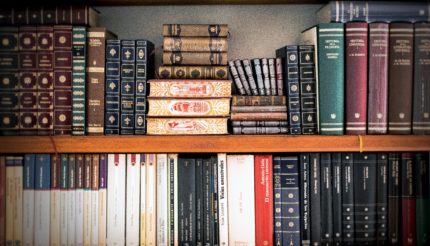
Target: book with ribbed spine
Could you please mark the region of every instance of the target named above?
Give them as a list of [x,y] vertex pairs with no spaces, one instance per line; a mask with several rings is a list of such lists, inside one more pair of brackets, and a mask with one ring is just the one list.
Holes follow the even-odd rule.
[[257,94],[258,96],[258,90],[256,82],[254,78],[251,62],[251,61],[247,59],[243,59],[245,60],[242,60],[243,65],[249,84],[252,95],[256,96]]
[[428,209],[430,205],[430,190],[429,186],[430,182],[429,170],[429,157],[427,153],[416,153],[414,159],[415,165],[415,176],[416,180],[415,184],[416,200],[416,225],[417,245],[424,245],[428,244],[430,239],[429,234],[430,221],[428,220],[430,217],[430,212]]
[[60,223],[61,210],[60,206],[61,202],[60,197],[60,178],[61,172],[60,155],[56,154],[52,154],[50,160],[51,161],[50,168],[50,212],[48,213],[50,216],[50,220],[48,224],[50,227],[48,235],[50,236],[49,242],[51,245],[55,245],[59,246],[61,244],[60,239]]
[[377,172],[376,185],[377,189],[376,194],[377,192],[376,203],[376,210],[377,216],[376,233],[377,245],[386,245],[388,242],[388,208],[387,204],[388,198],[387,199],[388,191],[388,155],[385,153],[377,153]]
[[233,61],[238,74],[242,85],[245,91],[245,94],[250,96],[253,95],[251,91],[251,87],[246,76],[244,68],[242,64],[241,60],[238,59]]
[[261,61],[261,66],[262,74],[264,85],[265,91],[265,95],[272,95],[271,85],[270,81],[269,68],[268,59],[266,58],[262,58]]
[[163,50],[173,52],[228,52],[228,43],[227,38],[209,37],[163,37]]
[[32,245],[34,241],[34,218],[35,186],[35,168],[36,154],[27,154],[24,156],[23,179],[23,229],[22,227],[23,234],[23,238],[22,245]]
[[139,245],[139,220],[140,196],[139,192],[140,186],[140,154],[127,154],[126,181],[126,188],[125,192],[126,196],[125,202],[126,206],[125,211],[126,214],[125,219],[125,235],[126,245]]
[[342,243],[349,246],[354,245],[354,235],[355,231],[354,226],[355,226],[354,219],[354,177],[353,154],[351,153],[343,153],[341,157],[342,159],[341,177],[342,181],[342,211],[341,209],[342,217]]
[[240,113],[251,112],[286,112],[287,110],[287,106],[231,106],[231,111],[234,112]]
[[34,229],[34,245],[50,245],[50,233],[53,233],[49,230],[50,226],[50,214],[52,210],[52,207],[50,207],[50,197],[51,163],[51,158],[49,154],[36,154],[35,173],[35,181],[34,220],[35,224]]
[[213,134],[227,134],[227,118],[148,118],[147,123],[147,135],[190,135]]
[[75,241],[76,245],[81,246],[83,245],[83,238],[84,216],[84,212],[83,214],[84,206],[84,193],[83,189],[84,179],[84,158],[83,154],[76,154],[75,159],[75,184],[76,188],[75,195],[75,204],[76,208],[75,215]]
[[170,116],[177,117],[196,117],[219,116],[228,116],[230,112],[230,98],[220,99],[163,99],[149,98],[148,101],[149,106],[149,110],[147,115],[150,117]]
[[234,127],[276,127],[285,127],[289,124],[288,123],[287,121],[232,121],[231,124]]
[[105,117],[104,115],[105,124],[104,135],[118,135],[120,130],[120,63],[121,45],[120,40],[106,40],[106,64],[105,103]]
[[253,66],[254,75],[256,79],[258,90],[258,95],[262,96],[266,95],[270,95],[271,94],[266,94],[266,90],[264,84],[262,68],[260,59],[256,58],[257,59],[252,59],[251,62]]
[[284,90],[283,73],[283,63],[282,58],[276,58],[275,62],[276,78],[277,95],[281,96],[284,95]]
[[172,52],[164,51],[162,55],[162,61],[163,65],[227,65],[228,59],[227,52]]
[[238,120],[249,121],[247,120],[261,121],[270,120],[281,121],[285,121],[289,118],[287,112],[264,112],[242,113],[232,112],[231,115],[231,120],[235,121]]
[[232,96],[232,106],[280,106],[287,105],[286,102],[286,96],[241,96],[236,95]]
[[98,233],[99,229],[99,210],[98,212],[99,206],[99,179],[100,175],[99,166],[100,158],[99,154],[92,154],[91,157],[91,213],[91,244],[94,245],[98,245],[99,243],[99,237]]
[[107,224],[107,172],[107,168],[108,154],[100,154],[99,157],[99,192],[98,190],[99,195],[98,216],[99,220],[98,225],[98,241],[99,245],[106,245],[107,235],[107,230],[106,232]]
[[274,156],[273,159],[273,193],[274,220],[273,225],[274,223],[274,245],[279,246],[283,245],[282,244],[282,213],[281,215],[282,209],[282,199],[281,176],[282,172],[281,167],[281,161],[280,156]]
[[68,154],[67,187],[68,187],[67,194],[67,231],[67,245],[76,245],[76,188],[76,158],[75,154]]
[[416,228],[416,192],[415,185],[416,179],[415,174],[416,163],[414,163],[414,153],[401,153],[401,166],[400,170],[401,182],[400,180],[401,186],[400,190],[401,202],[401,231],[402,245],[416,245],[417,241],[416,240],[417,233]]
[[228,63],[229,69],[231,76],[232,77],[235,84],[235,88],[240,95],[246,95],[246,91],[245,90],[244,85],[242,82],[238,72],[234,63],[234,61],[229,61]]
[[256,126],[252,127],[248,126],[233,126],[232,131],[233,129],[233,134],[243,134],[262,135],[281,134],[286,134],[288,133],[288,129],[287,127],[271,126],[267,127],[261,126]]
[[299,66],[300,102],[301,120],[302,134],[314,134],[318,133],[318,119],[317,96],[316,78],[315,65],[315,49],[313,45],[299,45]]
[[300,193],[300,232],[301,244],[305,246],[309,246],[311,243],[311,232],[310,227],[311,223],[310,218],[310,159],[309,153],[301,153],[299,158],[300,188],[301,186]]
[[176,80],[170,79],[168,80],[149,80],[150,88],[150,92],[149,97],[153,97],[172,98],[176,97],[189,98],[204,98],[227,97],[231,96],[231,80]]
[[273,226],[274,226],[273,221],[273,173],[272,155],[254,155],[254,174],[255,182],[254,180],[255,194],[255,206],[256,214],[255,212],[256,234],[256,245],[273,245],[273,235],[274,231]]
[[157,245],[168,245],[170,241],[169,238],[169,231],[168,210],[169,212],[168,203],[168,173],[167,167],[168,163],[167,154],[157,154],[157,166],[156,170],[157,180],[156,182],[157,186],[157,224],[156,222],[157,227],[156,232],[157,230]]
[[317,246],[321,244],[322,235],[321,234],[321,217],[320,213],[321,209],[321,193],[320,188],[321,184],[320,169],[320,153],[310,153],[310,203],[311,205],[310,210],[311,232],[311,245]]
[[157,196],[156,198],[157,192],[156,188],[157,178],[157,172],[156,174],[157,166],[157,158],[156,154],[146,154],[146,175],[147,173],[146,179],[147,183],[146,190],[146,245],[153,246],[157,245],[157,229],[156,225],[157,217]]
[[163,36],[182,37],[227,37],[229,30],[227,24],[163,24]]
[[388,222],[388,243],[392,245],[400,244],[401,239],[400,224],[401,218],[400,195],[401,184],[400,175],[401,168],[400,165],[400,153],[389,153],[388,160]]
[[85,135],[85,108],[86,102],[85,98],[86,72],[86,36],[87,32],[85,27],[80,27],[74,26],[72,30],[73,37],[72,44],[72,109],[72,135]]
[[68,158],[67,154],[61,154],[60,157],[60,212],[60,245],[67,245],[68,231],[67,215],[68,215],[68,203],[67,199],[68,193]]
[[277,92],[276,74],[275,71],[275,59],[273,58],[268,58],[269,74],[270,79],[271,95],[278,95]]
[[158,70],[158,77],[161,79],[222,79],[228,79],[228,70],[227,66],[160,66]]
[[[332,169],[331,171],[332,175],[332,191],[333,211],[342,211],[342,178],[341,180],[342,174],[342,159],[341,153],[331,153],[331,157]],[[333,245],[338,246],[342,245],[342,212],[333,212]]]
[[135,76],[135,72],[136,68],[135,59],[136,45],[134,40],[121,40],[121,77],[120,84],[121,88],[120,93],[120,135],[130,135],[134,133],[134,122],[135,124],[134,112],[135,104],[134,106],[135,89],[136,85]]

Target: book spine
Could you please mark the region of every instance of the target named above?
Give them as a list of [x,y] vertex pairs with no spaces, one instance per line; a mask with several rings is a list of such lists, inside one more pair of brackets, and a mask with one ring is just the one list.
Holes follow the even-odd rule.
[[50,185],[51,185],[50,194],[50,212],[47,214],[50,214],[50,219],[49,224],[50,228],[48,234],[50,237],[49,241],[50,245],[54,245],[59,246],[61,242],[60,239],[60,229],[61,223],[60,219],[61,215],[61,211],[60,204],[61,204],[60,189],[61,163],[60,155],[54,153],[51,157],[51,166],[50,170],[51,174],[50,176],[51,180]]
[[5,156],[0,156],[0,242],[5,243],[6,239],[6,234],[5,236],[6,228],[6,163]]
[[285,63],[286,69],[287,94],[288,100],[289,118],[290,134],[302,134],[301,127],[300,97],[299,74],[299,59],[298,46],[287,46],[285,51],[286,53]]
[[282,244],[282,197],[281,176],[282,172],[281,167],[281,163],[280,156],[274,156],[273,159],[273,190],[274,196],[273,201],[274,211],[273,209],[274,217],[274,245],[279,246],[283,245]]
[[157,245],[168,245],[170,240],[169,240],[168,213],[168,206],[167,202],[168,196],[167,182],[168,177],[167,166],[168,165],[167,160],[167,154],[157,154],[157,188],[157,224],[156,222],[157,228]]
[[196,211],[195,207],[196,203],[195,198],[196,198],[195,179],[196,170],[195,159],[180,157],[178,161],[178,208],[180,209],[179,214],[178,220],[179,226],[178,225],[179,235],[179,244],[193,244],[196,240],[195,228],[196,216]]
[[232,97],[232,106],[282,106],[286,105],[286,96],[241,96],[235,95],[233,96]]
[[184,135],[217,134],[227,134],[227,118],[149,118],[147,121],[147,135]]
[[387,204],[388,188],[388,155],[384,153],[378,153],[377,156],[377,175],[376,182],[377,192],[376,190],[377,196],[376,200],[377,222],[376,229],[377,245],[388,245],[388,230],[387,232],[388,224],[388,208]]
[[345,24],[345,64],[346,69],[345,74],[345,84],[346,90],[345,94],[346,112],[346,134],[351,135],[361,135],[366,134],[367,108],[367,83],[368,41],[368,24],[364,22],[351,22]]
[[427,208],[429,207],[429,200],[430,196],[429,191],[430,178],[429,173],[429,156],[423,153],[416,153],[414,160],[416,164],[415,169],[415,176],[416,180],[415,184],[416,198],[416,225],[417,245],[425,245],[429,243],[429,230],[430,224],[428,220],[430,214]]
[[[219,227],[219,245],[228,245],[228,237],[229,237],[228,233],[229,229],[228,212],[228,196],[227,198],[228,185],[227,178],[228,180],[227,165],[227,155],[224,153],[217,153],[218,167],[217,169],[218,173],[218,195]],[[273,232],[273,220],[272,224],[267,226],[271,227]],[[273,201],[273,195],[272,198]]]
[[148,101],[149,107],[148,116],[161,116],[190,117],[194,117],[201,116],[199,117],[216,116],[228,116],[230,112],[230,98],[220,99],[157,99],[149,98]]
[[76,154],[76,160],[75,175],[76,179],[75,183],[76,185],[76,208],[75,217],[76,215],[75,222],[75,242],[77,246],[83,246],[83,242],[84,214],[84,193],[83,189],[84,177],[84,158],[83,154]]
[[157,179],[157,175],[156,171],[157,169],[157,165],[156,154],[147,154],[145,158],[147,162],[147,174],[146,203],[147,201],[146,208],[146,245],[153,246],[157,245],[157,230],[156,226],[157,214],[157,207],[156,203],[157,199],[156,196],[157,192],[156,187]]
[[211,161],[212,169],[211,184],[212,206],[213,208],[212,213],[213,219],[212,223],[213,227],[213,239],[212,244],[217,246],[218,245],[219,245],[219,219],[218,213],[219,215],[218,194],[218,173],[217,164],[218,164],[217,160],[215,156],[211,156],[210,161]]
[[268,94],[266,94],[265,86],[264,85],[263,74],[262,70],[261,63],[260,59],[252,59],[251,61],[253,65],[254,69],[254,74],[256,79],[258,90],[258,95],[262,96],[266,95],[270,95]]
[[231,111],[234,112],[280,112],[287,111],[287,106],[231,106]]
[[158,74],[159,78],[164,79],[224,79],[222,80],[228,79],[228,70],[227,66],[160,66],[158,70]]
[[300,185],[301,189],[300,190],[300,232],[301,244],[305,246],[309,246],[311,242],[311,232],[310,227],[311,223],[310,218],[310,166],[309,153],[301,153],[299,158]]
[[214,230],[212,222],[214,220],[212,212],[213,207],[212,206],[211,186],[212,166],[209,158],[203,159],[202,181],[203,185],[203,208],[204,212],[203,223],[203,244],[209,246],[213,241],[214,236],[213,231]]
[[388,59],[389,37],[389,24],[385,23],[369,23],[369,37],[368,84],[368,134],[386,134],[388,129],[387,125],[388,107],[387,103],[388,101]]
[[146,155],[144,154],[140,154],[140,175],[141,179],[140,186],[140,214],[139,218],[140,226],[140,231],[139,235],[140,239],[140,244],[138,244],[142,246],[146,245],[146,186],[147,188],[146,182],[147,178],[146,177],[146,168],[147,170]]
[[430,28],[430,23],[416,23],[414,26],[414,65],[413,106],[413,117],[412,128],[413,134],[430,134],[430,100],[427,95],[430,93],[430,80],[428,79],[430,76],[430,59],[428,53],[430,46],[430,40],[429,36]]
[[376,154],[360,153],[354,153],[353,159],[354,165],[354,192],[355,236],[356,243],[374,245],[376,244],[376,231],[377,217],[376,202],[377,190],[374,188],[376,184],[377,172]]
[[67,195],[67,245],[76,245],[76,226],[75,228],[76,222],[76,214],[75,216],[76,210],[76,186],[75,182],[76,178],[76,159],[75,154],[68,154],[68,168],[67,173],[68,171],[67,178],[68,176],[67,183],[68,188]]
[[37,32],[37,103],[38,111],[37,115],[38,127],[38,135],[53,135],[53,114],[54,94],[53,90],[54,82],[54,77],[53,73],[54,61],[53,45],[54,41],[53,35],[54,31],[52,26],[37,26],[36,30]]
[[[254,157],[251,155],[227,155],[227,163],[228,183],[229,184],[228,192],[229,228],[229,244],[232,245],[242,244],[247,245],[256,245],[255,228],[255,214],[254,179]],[[247,204],[247,206],[241,206],[241,204]]]
[[179,97],[186,98],[214,98],[231,97],[231,81],[227,80],[150,80],[149,83],[151,88],[149,97],[162,98],[175,98]]
[[60,214],[60,245],[67,245],[68,230],[67,225],[68,206],[67,202],[68,184],[68,158],[67,154],[61,154],[60,159]]
[[127,154],[126,181],[126,200],[125,202],[126,206],[125,211],[126,215],[125,220],[125,233],[126,245],[139,245],[139,220],[135,219],[139,217],[139,205],[140,173],[140,154]]
[[261,58],[261,68],[262,72],[263,80],[265,91],[265,95],[272,95],[271,84],[270,82],[269,69],[268,59],[267,58],[263,58],[262,60]]
[[54,113],[53,117],[54,131],[54,135],[70,135],[72,130],[72,26],[63,26],[59,25],[54,27]]
[[287,112],[267,112],[247,113],[240,113],[232,112],[231,115],[231,120],[235,121],[238,120],[246,120],[262,121],[267,120],[284,121],[288,120],[288,117]]
[[26,154],[24,158],[23,177],[23,206],[22,204],[23,210],[23,228],[22,226],[23,239],[22,244],[27,246],[28,245],[33,245],[34,239],[34,208],[35,196],[34,198],[35,190],[35,160],[36,156],[33,154]]
[[220,52],[170,52],[164,51],[162,59],[163,65],[227,65],[228,58],[226,52],[218,53]]
[[228,25],[224,24],[219,25],[197,24],[163,24],[163,36],[182,37],[227,37],[229,31],[228,29]]
[[388,236],[389,244],[394,245],[400,244],[400,219],[401,221],[400,205],[400,154],[396,153],[389,153],[388,162],[388,222],[389,220],[388,229]]
[[246,95],[246,91],[245,90],[244,85],[241,80],[238,72],[234,63],[234,61],[229,61],[228,63],[231,76],[233,78],[236,88],[238,91],[240,95]]
[[316,246],[321,245],[321,213],[320,215],[321,207],[321,193],[320,188],[321,184],[320,169],[320,153],[310,153],[310,205],[311,237],[311,245]]
[[342,158],[341,153],[332,153],[331,156],[332,168],[331,173],[332,171],[332,185],[333,207],[333,244],[338,246],[342,245],[342,213],[337,211],[342,211],[342,178],[341,180],[342,174]]
[[196,158],[196,177],[195,181],[196,191],[196,245],[200,246],[203,245],[204,241],[204,207],[204,203],[203,182],[203,159],[201,158]]
[[302,133],[305,134],[317,134],[318,132],[317,123],[318,125],[317,90],[316,84],[315,61],[315,51],[314,46],[310,45],[299,45],[299,69],[300,99],[300,109],[301,113]]
[[249,96],[253,95],[252,91],[250,90],[252,89],[248,80],[245,73],[244,66],[242,66],[242,64],[241,60],[235,60],[234,63],[240,79],[245,91],[245,94]]
[[390,23],[389,52],[389,89],[388,106],[389,110],[388,115],[388,130],[389,134],[411,134],[412,111],[413,81],[413,34],[414,32],[412,23]]
[[321,217],[321,231],[322,237],[321,241],[322,245],[333,245],[333,205],[332,180],[332,164],[331,157],[330,153],[321,153],[321,163],[320,167],[321,181],[321,190],[320,188],[321,196],[321,211],[320,209]]
[[11,28],[4,27],[0,29],[0,39],[5,40],[4,44],[0,44],[0,60],[2,65],[0,68],[0,94],[2,98],[0,102],[0,135],[18,135],[19,125],[19,84],[19,54],[18,50],[19,46],[18,41],[18,28],[9,27]]
[[319,79],[319,115],[320,133],[324,135],[342,135],[344,131],[344,46],[344,31],[343,24],[339,23],[331,23],[327,24],[320,24],[318,27],[318,63],[320,64],[318,73]]
[[275,65],[275,59],[273,58],[268,58],[269,74],[270,78],[271,90],[271,95],[278,95],[277,92],[277,84],[276,80]]
[[163,50],[171,52],[228,52],[228,43],[227,38],[223,38],[209,37],[211,38],[203,37],[163,37]]
[[134,134],[134,108],[135,86],[136,88],[135,73],[136,68],[135,61],[135,56],[136,46],[135,41],[131,40],[121,40],[121,78],[120,82],[121,86],[120,99],[120,135],[130,135]]
[[258,90],[256,82],[254,78],[251,64],[250,60],[246,59],[242,60],[243,65],[249,84],[251,92],[251,94],[255,96],[258,95]]
[[86,79],[86,39],[87,31],[85,27],[80,27],[74,26],[72,31],[73,35],[72,48],[72,112],[72,135],[85,135],[85,117],[86,119],[85,110],[86,104],[85,97],[86,89],[85,91]]
[[105,52],[106,60],[106,79],[105,88],[106,92],[105,99],[105,112],[104,116],[105,124],[104,135],[119,135],[120,117],[120,62],[120,53],[121,47],[120,40],[106,40],[106,54]]
[[85,154],[84,157],[84,183],[83,189],[84,197],[83,201],[84,203],[84,207],[83,211],[84,217],[83,222],[84,220],[83,233],[83,244],[86,245],[92,245],[92,239],[91,237],[92,233],[91,228],[92,230],[92,220],[91,207],[92,203],[91,185],[92,185],[91,181],[92,177],[91,175],[92,167],[91,169],[92,159],[91,154]]
[[39,246],[46,245],[50,245],[50,233],[54,233],[49,231],[50,225],[50,213],[52,213],[52,207],[50,207],[50,190],[51,170],[50,172],[51,167],[50,154],[36,154],[35,173],[35,180],[34,221],[34,245]]
[[415,186],[415,168],[416,164],[413,159],[414,158],[413,153],[401,153],[401,171],[400,169],[401,177],[401,216],[401,225],[402,245],[416,245],[417,241],[416,240],[416,209]]
[[355,231],[354,224],[355,226],[354,219],[354,178],[353,153],[343,153],[341,159],[342,157],[342,168],[341,172],[342,184],[342,218],[342,243],[349,246],[354,245],[354,235]]
[[[37,121],[37,55],[36,50],[37,43],[36,30],[36,26],[23,26],[19,28],[19,88],[20,112],[19,116],[20,120],[20,135],[37,135],[38,122]],[[7,64],[13,66],[14,62],[13,61]],[[11,59],[15,58],[12,54],[10,58]]]
[[281,96],[284,95],[283,69],[283,63],[281,58],[276,58],[275,63],[276,77],[276,81],[277,95]]
[[98,216],[99,220],[98,225],[99,225],[98,230],[98,245],[106,245],[107,235],[107,179],[107,164],[108,158],[107,154],[100,154],[99,157],[99,195]]
[[288,124],[288,122],[284,121],[232,121],[231,124],[234,127],[276,127],[286,127]]
[[98,241],[99,237],[98,233],[99,227],[98,207],[99,205],[99,175],[100,177],[99,168],[99,154],[92,154],[91,157],[91,203],[90,207],[91,211],[90,221],[91,225],[91,245],[98,245]]
[[254,127],[240,126],[233,126],[233,134],[246,134],[261,135],[280,134],[287,134],[288,132],[288,128],[286,127],[276,127],[278,126],[272,127],[266,127],[258,126]]
[[6,156],[5,166],[6,172],[6,187],[5,191],[6,197],[5,196],[6,202],[5,210],[7,211],[5,221],[6,222],[5,227],[6,227],[5,232],[5,245],[14,245],[14,236],[13,231],[14,227],[13,216],[15,212],[14,193],[14,165],[15,165],[13,156]]
[[169,210],[168,215],[169,222],[168,220],[169,240],[169,245],[173,246],[178,244],[177,239],[177,229],[176,231],[177,223],[177,218],[175,208],[177,196],[177,190],[175,185],[177,182],[175,175],[177,168],[178,154],[168,154],[167,159],[168,157],[168,195],[169,193],[168,202],[169,202],[168,207]]
[[125,240],[125,209],[126,173],[126,154],[108,154],[108,167],[107,188],[109,191],[107,197],[107,204],[110,204],[107,208],[107,241],[106,239],[108,245],[124,245],[126,241]]

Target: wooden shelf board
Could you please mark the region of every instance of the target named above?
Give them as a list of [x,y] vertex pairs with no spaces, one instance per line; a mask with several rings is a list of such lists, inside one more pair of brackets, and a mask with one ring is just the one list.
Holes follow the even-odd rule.
[[60,136],[48,137],[36,136],[26,137],[22,136],[8,137],[0,137],[0,153],[116,153],[240,153],[271,153],[294,152],[359,152],[360,150],[374,152],[417,151],[430,151],[430,136],[362,136],[360,146],[360,138],[356,136],[294,136],[288,135],[266,136],[244,135],[223,135],[219,136],[86,136],[82,137],[74,136]]
[[123,5],[121,6],[136,5],[206,5],[229,4],[321,4],[329,2],[325,0],[271,0],[267,1],[261,0],[95,0],[93,5],[106,6],[118,6]]

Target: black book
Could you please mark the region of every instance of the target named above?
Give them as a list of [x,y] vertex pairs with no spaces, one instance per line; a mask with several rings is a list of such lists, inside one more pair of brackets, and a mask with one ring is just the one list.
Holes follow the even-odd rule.
[[354,245],[354,232],[355,234],[354,225],[354,183],[353,154],[351,153],[343,153],[342,156],[342,172],[341,176],[342,188],[342,244],[345,245],[350,246]]
[[332,185],[331,178],[332,180],[331,163],[331,157],[330,153],[321,153],[321,163],[320,167],[321,181],[321,208],[320,212],[321,216],[321,231],[322,237],[321,241],[322,245],[333,245],[333,212]]
[[341,167],[342,159],[341,153],[331,153],[332,173],[332,185],[333,207],[333,245],[342,245],[342,213],[338,211],[342,211],[342,190],[341,173],[342,169]]
[[213,240],[211,245],[217,246],[219,243],[219,233],[218,212],[218,164],[217,157],[213,155],[210,159],[212,164],[212,175],[211,179],[212,185],[211,183],[212,190],[211,188],[212,198],[212,211],[213,223],[212,221],[213,227]]
[[320,153],[310,153],[310,193],[311,207],[310,212],[311,212],[310,216],[311,220],[311,245],[316,246],[321,245],[321,193],[320,188],[321,184],[320,175]]
[[203,195],[203,162],[202,158],[197,158],[196,161],[196,177],[195,181],[196,191],[196,240],[196,245],[199,246],[203,245],[203,219],[204,215],[203,200],[204,202]]
[[180,157],[178,163],[178,220],[179,242],[180,245],[196,245],[196,230],[195,226],[196,222],[196,189],[195,184],[196,172],[196,168],[195,159],[187,157]]
[[400,209],[400,153],[390,153],[389,156],[388,169],[389,167],[388,176],[388,229],[388,237],[390,245],[396,245],[400,243],[400,220],[401,216]]
[[377,188],[375,190],[377,173],[376,154],[362,153],[354,153],[354,198],[355,206],[354,204],[355,232],[355,243],[361,245],[376,245],[376,195]]
[[[169,223],[170,241],[170,245],[174,245],[175,239],[173,235],[175,235],[175,223],[178,223],[175,220],[174,210],[175,204],[175,174],[177,166],[177,162],[176,165],[175,164],[175,160],[177,161],[177,156],[172,156],[168,155],[169,174],[170,177],[169,182],[169,193],[170,205],[169,210],[170,208],[169,214],[170,219]],[[144,158],[145,154],[141,154],[141,158]]]
[[259,95],[262,96],[266,95],[266,91],[265,89],[263,77],[261,63],[260,59],[251,59],[252,62],[254,70],[254,74],[256,79],[258,90]]
[[417,245],[429,245],[430,241],[429,233],[430,219],[429,221],[430,215],[429,207],[430,195],[430,174],[429,170],[430,166],[428,153],[415,153],[415,160],[416,166],[415,171],[416,183],[415,181],[416,202],[416,206],[417,222],[416,227],[417,241]]
[[302,245],[307,246],[305,245],[310,245],[311,240],[310,217],[310,163],[310,159],[309,153],[300,153],[300,185],[301,189],[300,194],[300,217],[301,221],[300,225],[301,237],[301,241]]
[[377,245],[387,245],[388,243],[387,226],[388,228],[388,207],[387,203],[388,189],[388,155],[384,153],[378,153],[377,156],[377,183],[376,187],[377,191],[377,199],[376,203],[377,215]]
[[203,207],[204,211],[203,224],[203,239],[204,245],[211,245],[213,241],[213,229],[212,196],[211,183],[212,171],[212,164],[210,158],[204,158],[203,161]]

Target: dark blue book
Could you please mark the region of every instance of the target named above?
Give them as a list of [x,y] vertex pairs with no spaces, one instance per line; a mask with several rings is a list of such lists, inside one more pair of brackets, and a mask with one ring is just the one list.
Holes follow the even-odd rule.
[[333,207],[332,184],[332,180],[331,153],[321,153],[321,163],[320,167],[321,181],[320,192],[321,190],[321,208],[320,212],[321,220],[321,233],[322,237],[321,241],[322,245],[333,245]]
[[321,213],[320,215],[321,207],[321,193],[320,188],[321,184],[320,169],[320,153],[310,153],[310,199],[311,207],[310,211],[311,211],[310,219],[311,223],[311,245],[317,246],[321,245]]
[[342,244],[350,246],[354,245],[354,232],[355,234],[354,225],[354,191],[353,158],[353,153],[342,153],[342,172],[341,176],[342,188],[342,234]]
[[120,99],[120,40],[106,40],[106,78],[105,89],[106,93],[105,118],[105,135],[119,135]]
[[273,159],[273,175],[274,203],[274,245],[278,246],[282,246],[282,216],[281,212],[282,208],[282,200],[281,173],[282,173],[281,166],[281,158],[278,156],[274,156]]
[[135,58],[136,45],[134,40],[121,40],[121,78],[120,85],[121,83],[120,102],[120,135],[133,135],[135,122],[134,117],[134,108],[135,86],[136,86],[135,79],[135,73],[136,69]]
[[318,123],[317,96],[316,78],[315,67],[315,54],[313,45],[299,45],[299,65],[300,95],[300,100],[301,124],[303,134],[318,134]]
[[301,153],[300,156],[300,220],[301,244],[305,246],[310,245],[311,234],[311,230],[310,225],[311,224],[310,217],[310,157],[309,153]]

